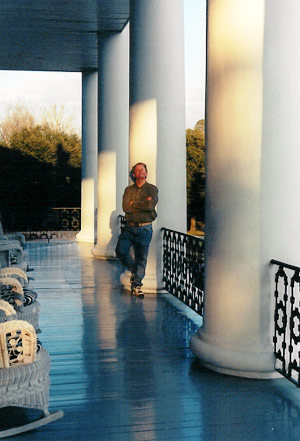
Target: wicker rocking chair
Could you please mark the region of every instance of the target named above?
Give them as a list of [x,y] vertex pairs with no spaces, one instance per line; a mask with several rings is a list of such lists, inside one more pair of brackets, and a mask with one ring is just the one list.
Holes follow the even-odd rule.
[[37,295],[34,291],[27,289],[28,280],[26,274],[18,268],[9,268],[0,269],[0,299],[8,301],[16,309],[17,319],[27,321],[33,325],[36,330],[39,329],[39,314],[41,307],[40,303],[36,299]]
[[28,287],[28,278],[26,272],[21,269],[17,267],[11,266],[13,267],[8,267],[0,268],[0,277],[13,277],[17,279],[21,284],[23,288],[23,289]]
[[22,246],[21,246],[19,241],[15,240],[10,240],[5,238],[1,238],[0,243],[0,266],[1,268],[9,266],[15,266],[20,268],[26,271],[28,268],[28,263],[27,252],[23,250]]
[[30,423],[19,426],[18,421],[14,421],[14,427],[0,431],[0,438],[4,438],[37,428],[53,421],[63,416],[63,411],[58,411],[52,414],[48,412],[49,393],[49,379],[50,359],[47,351],[42,347],[38,348],[37,340],[35,331],[32,325],[24,321],[18,320],[12,320],[0,324],[0,409],[7,408],[21,408],[42,410],[43,414],[42,417]]
[[11,320],[16,320],[17,318],[16,312],[12,305],[10,305],[7,301],[3,300],[0,300],[0,323]]

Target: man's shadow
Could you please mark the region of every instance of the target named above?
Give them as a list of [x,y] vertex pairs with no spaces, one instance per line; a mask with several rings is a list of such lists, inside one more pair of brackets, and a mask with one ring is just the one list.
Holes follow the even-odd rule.
[[[108,243],[107,246],[107,250],[115,249],[121,229],[121,218],[117,211],[116,210],[111,213],[109,225],[111,230],[111,238]],[[111,263],[111,265],[113,269],[113,278],[119,285],[120,283],[120,277],[122,273],[123,273],[125,269],[121,264],[116,256],[107,260],[110,265]]]

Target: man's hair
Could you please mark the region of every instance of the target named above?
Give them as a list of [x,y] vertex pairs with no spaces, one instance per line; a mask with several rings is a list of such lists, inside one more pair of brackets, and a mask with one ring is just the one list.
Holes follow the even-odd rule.
[[132,167],[130,172],[129,175],[131,179],[135,182],[136,179],[134,175],[135,168],[137,165],[141,165],[144,166],[145,169],[148,174],[147,165],[145,163],[139,162],[137,163]]

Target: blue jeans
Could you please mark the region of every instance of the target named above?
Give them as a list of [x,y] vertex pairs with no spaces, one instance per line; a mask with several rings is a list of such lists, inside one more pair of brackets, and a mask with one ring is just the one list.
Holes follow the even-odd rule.
[[[125,266],[132,274],[132,286],[142,286],[142,279],[144,278],[147,261],[148,251],[152,235],[152,225],[142,226],[138,227],[126,225],[121,231],[116,248],[116,254],[123,266]],[[130,248],[133,247],[134,255],[133,259],[130,253]]]

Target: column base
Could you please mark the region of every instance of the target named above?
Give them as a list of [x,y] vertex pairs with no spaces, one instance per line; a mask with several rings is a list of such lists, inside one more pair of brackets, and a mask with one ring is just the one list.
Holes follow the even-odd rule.
[[[142,289],[145,294],[154,294],[158,293],[165,292],[162,283],[159,283],[156,277],[146,276],[143,280],[143,285]],[[130,291],[131,289],[130,281],[131,273],[128,271],[123,272],[120,277],[120,281],[122,285],[126,290]]]
[[105,247],[103,246],[96,245],[91,251],[92,255],[96,258],[98,259],[113,260],[117,260],[116,256],[115,255],[115,249],[114,247],[112,248],[108,246]]
[[274,367],[275,363],[275,359],[272,349],[266,351],[262,350],[254,351],[243,351],[238,349],[222,347],[205,338],[202,328],[190,339],[190,346],[193,353],[198,358],[202,365],[212,370],[223,374],[247,378],[264,379],[270,379],[281,378],[280,374],[276,372]]
[[79,242],[85,242],[94,243],[95,241],[95,236],[94,232],[86,232],[82,230],[76,235],[76,240]]

